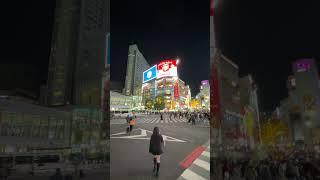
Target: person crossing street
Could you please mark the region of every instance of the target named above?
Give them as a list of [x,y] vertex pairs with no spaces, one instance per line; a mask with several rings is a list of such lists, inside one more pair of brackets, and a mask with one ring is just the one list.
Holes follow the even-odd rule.
[[153,174],[154,172],[156,177],[160,176],[159,175],[160,163],[160,157],[163,152],[163,147],[165,146],[165,142],[161,134],[158,127],[154,127],[153,133],[150,140],[149,151],[154,157],[153,158]]
[[133,128],[135,124],[135,119],[132,118],[134,117],[130,117],[129,124],[129,133],[131,133]]

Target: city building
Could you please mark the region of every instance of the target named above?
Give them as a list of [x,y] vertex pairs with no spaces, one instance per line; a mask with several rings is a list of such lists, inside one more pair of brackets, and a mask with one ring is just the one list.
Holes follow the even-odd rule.
[[27,154],[32,154],[38,152],[44,153],[49,152],[58,152],[62,154],[66,153],[71,150],[71,113],[67,111],[50,108],[19,101],[0,98],[0,151],[2,155]]
[[316,62],[314,59],[301,59],[292,63],[293,73],[294,75],[289,77],[288,82],[289,95],[291,107],[290,109],[289,116],[290,117],[289,124],[291,130],[292,140],[294,142],[303,142],[309,144],[320,142],[319,135],[316,134],[319,129],[320,121],[320,105],[319,100],[320,96],[319,79],[319,74]]
[[142,97],[142,104],[144,104],[151,100],[151,101],[155,101],[156,97],[162,97],[164,102],[164,110],[179,110],[188,109],[190,105],[191,96],[190,87],[186,85],[184,81],[179,78],[177,72],[177,68],[178,60],[167,59],[169,60],[164,60],[160,61],[157,65],[155,65],[143,72]]
[[202,110],[203,109],[209,110],[210,108],[210,87],[209,80],[203,80],[202,82],[201,80],[200,90],[199,94],[197,96],[199,100]]
[[113,81],[112,81],[110,85],[110,89],[115,92],[122,93],[123,91],[123,84],[121,82]]
[[134,95],[135,96],[141,96],[141,86],[143,82],[143,77],[141,76],[145,70],[149,68],[150,67],[143,55],[138,48],[137,44],[133,44],[129,46],[128,57],[127,66],[126,77],[125,81],[124,94],[128,96]]
[[99,0],[73,0],[71,1],[57,0],[56,5],[54,27],[52,37],[52,44],[49,65],[47,88],[46,92],[48,98],[47,102],[49,106],[60,106],[69,104],[101,106],[101,98],[102,80],[104,69],[106,50],[106,42],[105,38],[107,34],[107,29],[109,25],[108,12],[109,1]]
[[39,104],[38,98],[37,95],[29,91],[22,89],[21,89],[15,88],[17,89],[7,90],[0,90],[0,98],[8,99],[33,104]]
[[210,84],[212,84],[212,87],[210,87],[211,92],[210,92],[212,100],[211,105],[213,106],[211,110],[214,122],[212,122],[214,127],[220,131],[214,131],[212,135],[213,137],[217,137],[219,145],[223,142],[223,146],[231,146],[233,147],[243,145],[241,142],[242,130],[242,120],[240,98],[239,79],[238,75],[239,69],[237,65],[222,54],[220,50],[216,48],[211,65]]
[[133,96],[127,96],[117,92],[111,91],[110,92],[110,108],[112,112],[127,112],[133,109],[134,107],[134,101]]
[[246,141],[248,146],[252,149],[255,147],[255,143],[259,140],[261,139],[260,115],[259,110],[258,101],[257,86],[254,81],[251,75],[250,74],[241,78],[240,79],[240,91],[241,113],[243,116],[243,126],[245,129],[244,138]]
[[68,109],[68,111],[72,113],[72,128],[70,140],[71,142],[72,152],[91,153],[91,154],[99,152],[100,153],[106,152],[105,144],[106,144],[105,140],[109,134],[105,135],[107,131],[106,126],[109,122],[104,119],[103,109],[99,108],[95,106],[81,105],[75,105],[77,106],[64,107],[64,109]]

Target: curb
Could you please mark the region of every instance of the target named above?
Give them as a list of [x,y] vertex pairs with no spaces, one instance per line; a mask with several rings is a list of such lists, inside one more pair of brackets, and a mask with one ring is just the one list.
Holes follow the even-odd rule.
[[210,178],[210,141],[207,141],[205,144],[195,149],[199,151],[201,150],[199,149],[203,149],[203,150],[199,156],[197,158],[193,160],[192,164],[185,170],[184,171],[177,180],[196,180],[194,179],[201,180],[209,180]]

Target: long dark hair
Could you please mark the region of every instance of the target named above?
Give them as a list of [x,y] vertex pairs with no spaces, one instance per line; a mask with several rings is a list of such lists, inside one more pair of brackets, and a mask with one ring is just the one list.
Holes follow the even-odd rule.
[[153,134],[154,135],[159,135],[160,134],[159,129],[158,127],[154,127]]

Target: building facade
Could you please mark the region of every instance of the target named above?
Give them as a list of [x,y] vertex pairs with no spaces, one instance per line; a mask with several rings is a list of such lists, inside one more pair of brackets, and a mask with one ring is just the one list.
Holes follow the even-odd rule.
[[106,44],[105,37],[107,33],[108,21],[108,1],[100,0],[73,0],[69,1],[57,0],[56,4],[54,28],[53,32],[51,54],[50,56],[47,89],[47,102],[49,106],[60,106],[70,104],[88,104],[100,107],[101,101],[102,77],[105,58]]
[[209,80],[203,80],[202,82],[201,80],[200,91],[198,95],[198,98],[202,109],[204,109],[209,110],[210,108],[210,87]]
[[289,124],[291,131],[292,137],[293,142],[297,142],[302,141],[308,144],[316,142],[319,142],[318,135],[315,135],[317,130],[320,125],[320,90],[319,77],[317,65],[315,59],[301,59],[292,63],[292,65],[294,76],[289,77],[289,96],[292,106],[291,106],[289,115],[290,117]]
[[49,108],[18,101],[4,99],[0,99],[0,154],[17,153],[32,153],[36,149],[48,149],[52,148],[57,149],[61,149],[70,147],[71,139],[71,113],[66,111]]
[[129,96],[133,95],[137,96],[141,96],[141,90],[143,79],[142,75],[144,71],[150,67],[143,55],[139,50],[137,44],[133,44],[129,46],[128,56],[127,67],[125,83],[124,94]]
[[124,112],[132,110],[134,107],[134,100],[133,96],[127,96],[117,92],[111,91],[110,92],[110,108],[112,112]]

